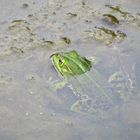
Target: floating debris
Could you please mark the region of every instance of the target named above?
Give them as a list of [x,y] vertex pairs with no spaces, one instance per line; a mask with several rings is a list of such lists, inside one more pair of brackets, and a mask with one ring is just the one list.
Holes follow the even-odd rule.
[[126,14],[128,12],[123,12],[120,8],[119,6],[106,5],[105,6],[107,7],[111,9],[112,9],[113,12],[118,12],[122,14]]
[[133,21],[137,18],[131,14],[132,13],[126,12],[122,10],[121,9],[119,6],[105,5],[107,7],[112,10],[111,11],[110,13],[116,13],[120,14],[120,18],[118,19],[123,19],[127,21]]
[[118,36],[117,37],[121,39],[119,40],[124,40],[125,37],[126,39],[127,35],[125,33],[119,30],[117,30],[116,33]]
[[106,17],[105,20],[110,23],[115,24],[119,24],[119,20],[113,15],[109,14],[103,14],[104,17]]
[[71,17],[77,17],[77,15],[78,14],[74,13],[69,12],[69,13],[66,14],[69,15]]
[[47,43],[51,45],[53,45],[56,44],[52,41],[45,41],[43,42]]
[[29,24],[26,20],[18,19],[16,20],[14,20],[10,23],[25,23]]
[[[24,27],[28,27],[29,26],[29,24],[26,20],[18,19],[17,20],[13,20],[10,25],[9,28],[11,30],[16,27],[17,27],[21,25]],[[28,28],[28,29],[29,29],[30,28]]]
[[123,40],[124,40],[124,39],[126,36],[126,34],[119,30],[115,31],[114,31],[110,29],[108,29],[104,27],[95,27],[95,30],[94,31],[90,31],[89,35],[90,37],[94,37],[95,39],[103,41],[106,45],[108,45],[114,42],[115,40],[119,42]]
[[69,38],[65,37],[61,37],[61,38],[55,41],[57,51],[58,50],[59,50],[63,49],[67,47],[69,47],[70,43],[71,45],[71,40]]
[[23,9],[25,9],[29,7],[30,6],[26,3],[25,2],[22,6]]
[[42,46],[45,47],[50,48],[54,48],[55,46],[55,42],[53,41],[43,39],[43,43]]
[[58,39],[53,41],[49,40],[47,40],[43,38],[42,47],[45,47],[57,50],[61,50],[61,49],[69,46],[70,43],[71,45],[71,40],[68,38],[66,37],[62,37]]
[[71,44],[71,40],[70,39],[66,37],[62,37],[61,39],[67,44]]
[[22,48],[12,47],[9,49],[16,53],[23,54],[24,52]]
[[13,20],[10,25],[9,28],[9,30],[15,32],[20,33],[18,32],[24,31],[30,33],[30,35],[34,35],[32,32],[31,27],[30,29],[30,24],[25,20],[20,19],[18,20]]

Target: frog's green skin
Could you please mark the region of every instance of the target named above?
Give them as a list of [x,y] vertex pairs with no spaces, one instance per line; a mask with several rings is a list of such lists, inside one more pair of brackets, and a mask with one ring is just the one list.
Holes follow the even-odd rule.
[[91,61],[90,61],[84,57],[80,56],[77,52],[73,50],[74,51],[66,52],[62,52],[56,53],[52,55],[51,54],[52,61],[56,69],[62,76],[66,77],[71,76],[80,75],[90,70],[92,66]]

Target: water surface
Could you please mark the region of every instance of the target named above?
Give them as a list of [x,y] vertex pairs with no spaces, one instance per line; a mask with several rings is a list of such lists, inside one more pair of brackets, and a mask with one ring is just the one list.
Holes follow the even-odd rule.
[[[140,110],[139,112],[140,106],[140,78],[139,74],[140,68],[140,51],[139,46],[140,42],[139,38],[140,30],[140,0],[118,0],[114,2],[110,0],[98,0],[100,1],[90,0],[86,1],[78,0],[74,1],[70,0],[52,0],[48,1],[42,0],[33,0],[35,1],[23,0],[19,1],[1,0],[0,5],[1,12],[0,17],[0,99],[0,140],[44,140],[48,139],[55,140],[116,140],[120,139],[123,140],[140,140]],[[104,76],[106,80],[115,72],[122,71],[129,81],[133,83],[134,90],[127,100],[117,105],[115,105],[113,109],[103,114],[87,114],[70,111],[70,106],[75,102],[77,98],[71,89],[67,87],[54,91],[52,89],[54,83],[61,80],[54,69],[50,60],[50,55],[55,52],[63,50],[67,51],[73,49],[77,51],[81,54],[87,57],[96,56],[102,61],[96,67],[99,72]],[[111,44],[107,44],[100,40],[93,39],[90,34],[93,30],[95,26],[108,28],[114,30],[119,30],[125,33],[127,36],[123,41],[115,41]],[[108,4],[115,6],[120,6],[122,10],[129,13],[134,19],[132,17],[125,19],[118,14],[120,21],[120,25],[112,25],[105,21],[104,20],[102,14],[108,13],[111,10],[104,5]],[[66,37],[71,40],[70,44],[65,43],[62,37]],[[131,92],[127,88],[127,92]]]

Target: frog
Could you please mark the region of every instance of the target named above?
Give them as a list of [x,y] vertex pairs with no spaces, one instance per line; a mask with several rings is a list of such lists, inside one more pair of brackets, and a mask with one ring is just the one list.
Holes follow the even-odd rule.
[[80,75],[90,70],[92,66],[92,65],[91,61],[86,58],[81,56],[74,50],[73,50],[69,52],[61,52],[55,53],[50,56],[52,59],[53,64],[55,68],[58,72],[59,73],[66,78],[67,77],[78,75]]
[[[63,77],[64,81],[66,81],[62,83],[67,83],[67,81],[70,83],[69,88],[70,86],[74,94],[75,95],[79,98],[76,102],[75,101],[69,109],[75,112],[93,113],[97,112],[97,108],[99,108],[102,106],[103,109],[109,105],[110,99],[111,96],[108,96],[108,94],[103,88],[97,81],[102,78],[100,76],[100,75],[97,70],[93,68],[94,64],[96,63],[95,61],[93,62],[92,60],[81,55],[74,50],[66,52],[59,52],[53,53],[50,57],[52,61],[53,65],[57,72],[58,72],[59,76]],[[88,72],[92,71],[92,75]],[[106,102],[107,102],[108,102],[107,105]],[[103,103],[104,102],[105,102],[105,104]]]

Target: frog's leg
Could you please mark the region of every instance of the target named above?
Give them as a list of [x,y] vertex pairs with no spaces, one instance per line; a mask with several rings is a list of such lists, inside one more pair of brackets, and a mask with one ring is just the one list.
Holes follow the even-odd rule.
[[59,89],[61,89],[65,87],[67,83],[67,79],[63,79],[62,81],[50,81],[48,82],[47,80],[47,84],[49,88],[52,92],[55,92]]
[[[85,74],[94,85],[99,91],[99,93],[103,95],[107,100],[110,100],[111,98],[109,94],[105,92],[107,91],[104,90],[104,86],[103,88],[98,82],[101,82],[102,79],[105,81],[101,76],[97,70],[93,68],[91,70],[92,76],[91,76],[87,73],[85,73]],[[94,78],[91,78],[92,77]]]
[[88,113],[92,114],[97,112],[97,111],[94,106],[93,107],[92,100],[87,96],[83,96],[82,98],[78,100],[71,106],[70,110],[75,112]]
[[85,88],[80,82],[76,76],[72,76],[74,77],[71,77],[70,81],[69,84],[70,82],[69,86],[73,92],[76,96],[80,97],[84,94],[86,94],[86,90],[85,92],[86,89]]

